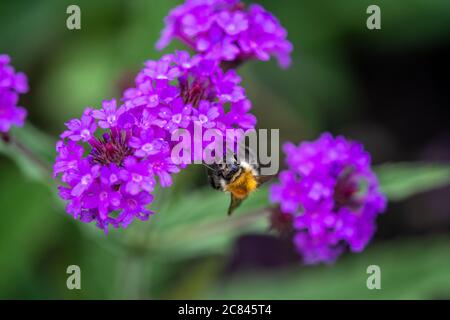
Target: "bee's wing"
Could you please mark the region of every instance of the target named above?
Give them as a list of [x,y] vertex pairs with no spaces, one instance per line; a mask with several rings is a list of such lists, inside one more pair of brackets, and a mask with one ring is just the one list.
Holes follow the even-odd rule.
[[[257,156],[253,150],[248,146],[245,144],[245,140],[241,140],[238,144],[238,152],[236,156],[237,156],[239,161],[243,160],[253,165],[259,166],[259,161]],[[244,154],[239,154],[240,151],[243,151]]]
[[259,186],[265,183],[275,177],[277,176],[275,175],[260,175],[262,176],[257,176],[255,177],[258,183],[258,187]]
[[231,195],[231,200],[230,205],[228,211],[228,215],[230,216],[235,209],[238,208],[244,199],[240,199],[236,197],[232,194]]
[[246,145],[246,141],[245,138],[235,141],[232,142],[234,147],[236,143],[237,150],[236,151],[229,148],[228,143],[226,146],[226,151],[234,156],[235,160],[239,162],[241,161],[245,161],[249,163],[254,165],[258,165],[258,160],[257,156],[250,147]]

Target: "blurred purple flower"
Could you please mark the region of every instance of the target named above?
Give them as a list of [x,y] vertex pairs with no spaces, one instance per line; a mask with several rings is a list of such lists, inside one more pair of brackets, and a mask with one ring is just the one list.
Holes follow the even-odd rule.
[[238,0],[186,0],[185,3],[174,8],[165,19],[165,26],[157,43],[156,47],[160,50],[167,46],[173,38],[177,38],[200,53],[205,54],[207,58],[229,61],[240,62],[250,59],[269,60],[271,56],[275,56],[282,67],[288,67],[291,60],[292,44],[286,39],[287,32],[275,17],[261,6],[253,4],[248,7]]
[[16,73],[14,68],[10,64],[10,57],[5,54],[0,54],[0,133],[5,133],[9,131],[11,126],[15,126],[22,127],[27,114],[26,110],[24,108],[17,105],[19,99],[19,95],[28,92],[28,84],[26,74],[19,72]]
[[312,264],[323,262],[333,262],[343,251],[348,246],[352,252],[361,252],[370,240],[375,232],[375,223],[377,216],[385,210],[386,204],[386,197],[380,192],[378,181],[370,166],[370,155],[365,151],[360,143],[348,141],[342,136],[334,137],[328,133],[324,133],[318,140],[311,142],[303,142],[298,146],[288,143],[284,145],[288,169],[280,173],[280,182],[272,186],[270,192],[270,200],[280,205],[280,209],[283,213],[292,215],[294,228],[296,232],[294,240],[299,252],[303,257],[305,263]]

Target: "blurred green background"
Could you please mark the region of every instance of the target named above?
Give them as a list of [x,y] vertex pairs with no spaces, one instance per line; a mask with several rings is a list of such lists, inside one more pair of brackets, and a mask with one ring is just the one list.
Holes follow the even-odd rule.
[[[239,71],[261,128],[280,128],[281,141],[314,139],[324,130],[361,140],[372,154],[384,190],[392,200],[385,215],[380,216],[378,234],[362,254],[346,254],[332,266],[302,267],[290,242],[267,232],[267,221],[261,218],[261,209],[267,205],[267,189],[259,191],[230,219],[225,217],[228,197],[206,188],[204,169],[192,167],[178,175],[173,188],[159,192],[152,208],[159,213],[145,223],[136,222],[128,230],[117,230],[106,236],[100,230],[73,220],[55,195],[55,188],[44,175],[7,147],[0,147],[0,199],[2,219],[0,226],[0,298],[43,299],[168,298],[377,299],[450,299],[450,207],[449,168],[450,154],[449,104],[450,4],[448,0],[346,1],[302,0],[278,1],[260,0],[261,4],[276,15],[287,29],[294,46],[292,67],[284,72],[274,63],[250,62]],[[46,159],[54,158],[54,144],[67,119],[79,116],[86,106],[99,106],[102,99],[118,98],[146,59],[160,57],[154,47],[168,10],[181,2],[176,0],[68,1],[0,1],[0,53],[10,54],[15,67],[29,75],[30,93],[21,97],[21,104],[30,110],[26,129],[13,131]],[[371,3],[381,6],[382,30],[366,29],[366,9]],[[380,265],[382,273],[382,290],[368,290],[366,269],[370,264]],[[66,29],[66,8],[71,4],[80,5],[82,30]],[[82,290],[68,290],[66,268],[74,263],[82,269]],[[184,46],[174,41],[165,52]],[[386,162],[399,162],[395,165],[378,165]]]

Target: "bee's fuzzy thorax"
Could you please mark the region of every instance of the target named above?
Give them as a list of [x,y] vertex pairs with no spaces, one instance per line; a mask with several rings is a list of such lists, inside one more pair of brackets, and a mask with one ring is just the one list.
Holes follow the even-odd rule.
[[225,186],[225,191],[232,193],[235,197],[239,199],[243,199],[247,197],[250,193],[257,189],[258,185],[256,178],[252,169],[250,168],[245,168],[243,173],[240,174],[234,181],[230,183]]

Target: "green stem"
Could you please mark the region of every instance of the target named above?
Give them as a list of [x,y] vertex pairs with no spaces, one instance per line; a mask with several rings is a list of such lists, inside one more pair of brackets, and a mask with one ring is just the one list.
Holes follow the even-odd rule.
[[51,166],[32,150],[15,137],[7,133],[1,133],[1,137],[4,142],[9,145],[13,146],[26,158],[33,163],[49,176],[51,176],[52,172]]

